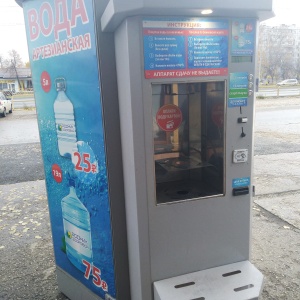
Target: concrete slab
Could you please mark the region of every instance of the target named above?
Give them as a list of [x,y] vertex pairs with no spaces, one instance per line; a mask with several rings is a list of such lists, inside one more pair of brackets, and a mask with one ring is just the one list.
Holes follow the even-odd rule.
[[295,152],[293,153],[285,153],[266,155],[254,156],[254,184],[256,188],[256,196],[272,194],[294,191],[300,191],[300,152]]
[[254,202],[266,210],[277,216],[288,223],[297,228],[300,229],[300,193],[286,193],[278,195],[263,196],[255,197]]

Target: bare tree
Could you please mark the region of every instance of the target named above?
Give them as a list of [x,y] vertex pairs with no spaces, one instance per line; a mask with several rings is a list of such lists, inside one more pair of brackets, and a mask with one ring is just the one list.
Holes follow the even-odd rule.
[[4,64],[5,60],[3,56],[1,54],[0,57],[0,68],[4,68]]
[[10,75],[15,75],[17,79],[19,87],[19,89],[22,89],[22,86],[20,81],[18,72],[18,68],[23,67],[24,67],[24,64],[19,53],[15,50],[13,49],[8,52],[8,59],[6,59],[5,64],[6,69],[12,74]]
[[14,66],[17,67],[24,67],[24,64],[20,55],[16,50],[13,49],[8,52],[9,56],[9,59]]

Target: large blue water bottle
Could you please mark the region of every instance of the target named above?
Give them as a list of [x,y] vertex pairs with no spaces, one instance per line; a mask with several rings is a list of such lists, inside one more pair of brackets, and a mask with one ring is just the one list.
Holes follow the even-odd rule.
[[93,257],[92,248],[91,232],[90,215],[87,209],[76,195],[75,184],[74,180],[70,178],[69,182],[70,186],[70,192],[67,196],[62,199],[61,204],[62,208],[63,224],[65,237],[66,247],[66,253],[68,258],[73,265],[83,272],[87,271],[86,270],[86,262],[84,265],[83,260],[92,265],[92,261]]
[[64,78],[56,78],[55,82],[56,88],[58,93],[54,103],[54,112],[55,116],[56,130],[58,142],[58,149],[61,156],[71,158],[72,154],[77,151],[77,146],[76,127],[73,104],[67,96],[65,92],[66,88],[66,82]]

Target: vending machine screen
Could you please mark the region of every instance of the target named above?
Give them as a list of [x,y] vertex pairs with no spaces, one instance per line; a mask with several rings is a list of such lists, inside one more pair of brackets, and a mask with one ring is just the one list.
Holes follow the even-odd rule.
[[154,146],[155,177],[156,185],[156,202],[159,204],[225,195],[224,180],[225,122],[224,124],[226,110],[225,99],[225,81],[215,81],[213,82],[156,84],[152,85],[153,142]]

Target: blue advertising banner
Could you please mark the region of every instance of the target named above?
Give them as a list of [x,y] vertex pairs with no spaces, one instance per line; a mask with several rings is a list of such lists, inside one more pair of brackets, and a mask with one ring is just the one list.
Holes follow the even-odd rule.
[[148,18],[143,21],[144,49],[144,58],[145,78],[173,78],[203,76],[228,76],[228,29],[229,25],[227,20],[220,20],[200,18]]
[[247,106],[248,102],[248,87],[249,83],[248,78],[248,73],[246,72],[238,72],[236,73],[230,73],[229,92],[229,97],[228,106],[230,107]]
[[104,133],[98,63],[95,35],[93,0],[48,0],[46,1],[25,1],[23,4],[36,104],[48,199],[56,264],[96,294],[104,299],[106,295],[110,295],[110,299],[116,298],[116,294],[110,214]]
[[243,19],[237,19],[232,21],[232,45],[231,54],[234,56],[251,56],[254,54],[255,44],[256,21],[255,20]]

